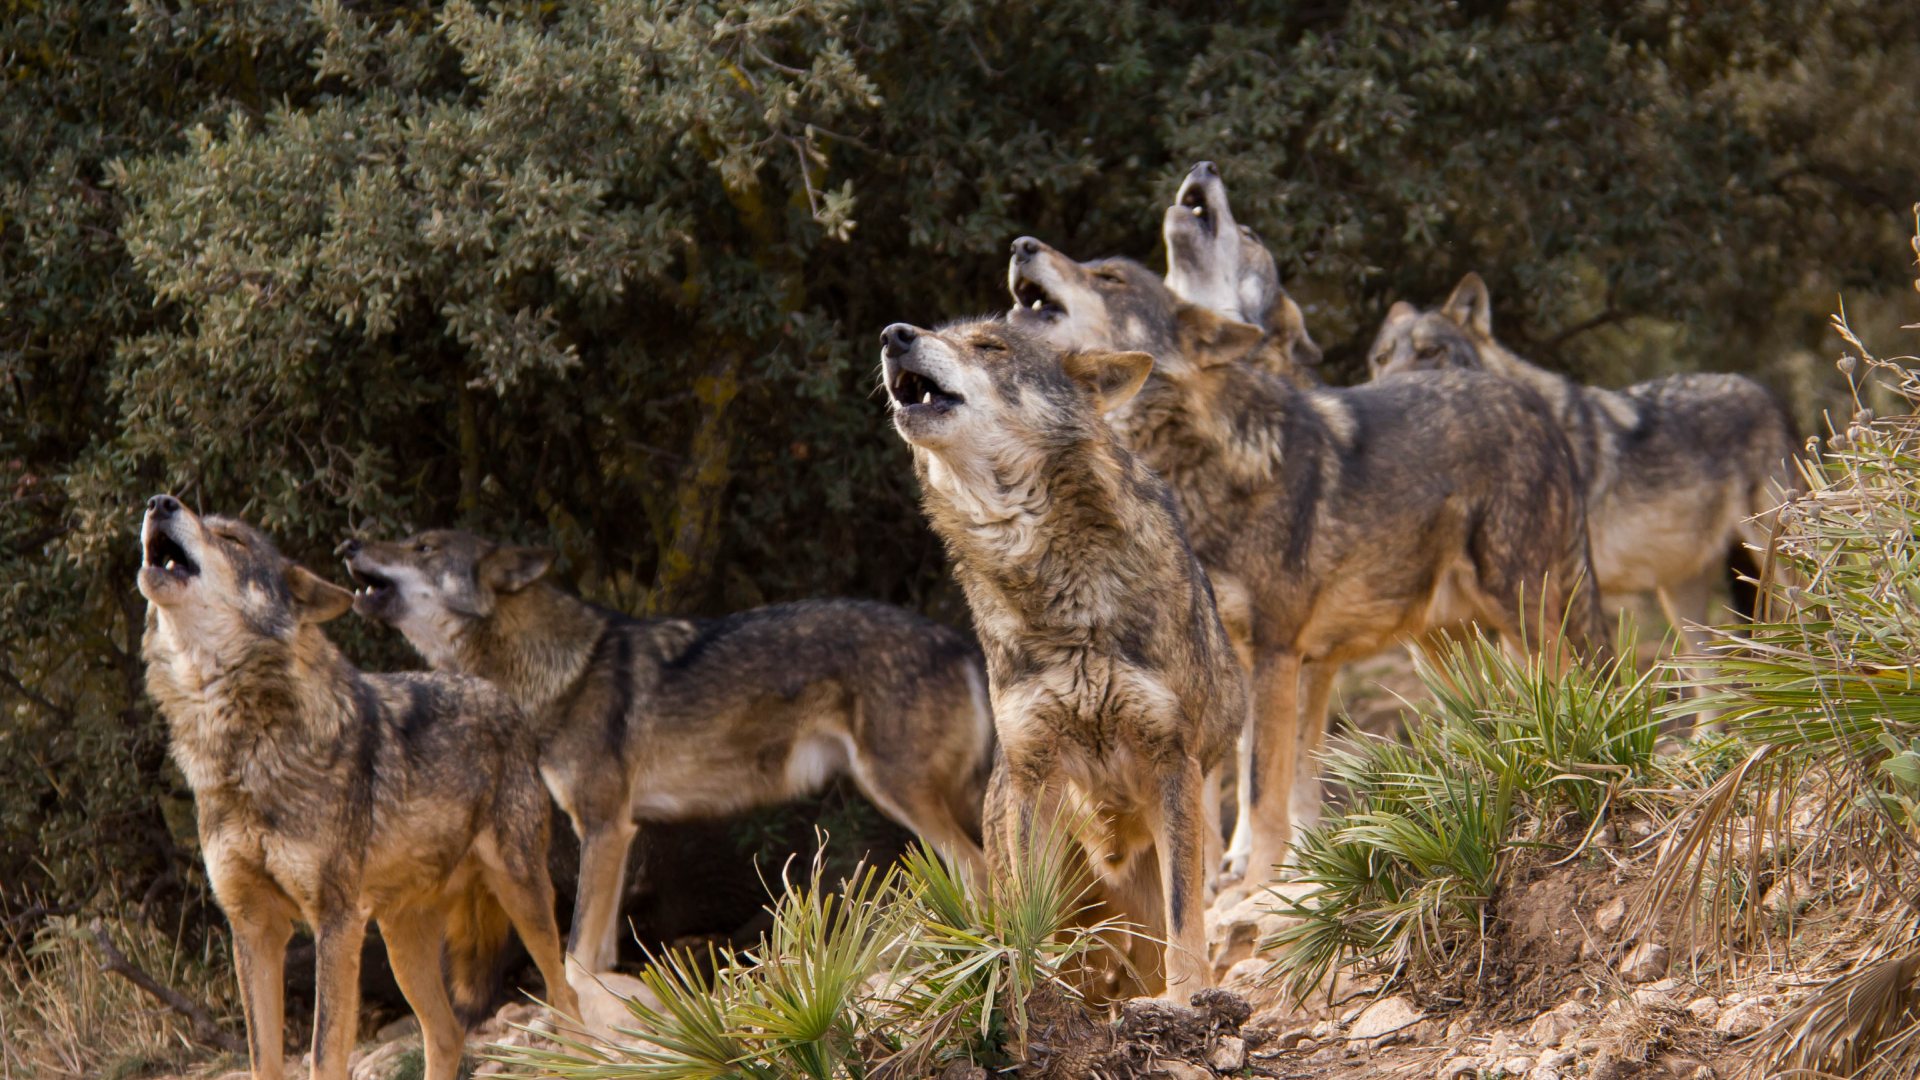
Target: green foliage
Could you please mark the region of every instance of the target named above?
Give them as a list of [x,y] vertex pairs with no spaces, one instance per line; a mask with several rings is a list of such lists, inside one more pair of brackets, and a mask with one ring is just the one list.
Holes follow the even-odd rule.
[[[1154,255],[1159,210],[1192,158],[1221,161],[1241,217],[1263,231],[1306,298],[1315,334],[1350,361],[1393,293],[1430,300],[1468,267],[1491,275],[1504,335],[1578,371],[1767,365],[1816,337],[1806,297],[1887,274],[1882,236],[1920,149],[1894,136],[1920,77],[1915,10],[1854,0],[1740,3],[1706,12],[1370,0],[1352,5],[1091,3],[800,2],[411,3],[0,1],[0,536],[0,882],[21,901],[88,898],[114,875],[161,883],[196,874],[185,800],[141,691],[133,532],[140,501],[158,488],[252,518],[316,566],[344,532],[455,524],[556,545],[583,593],[626,609],[709,612],[821,592],[878,596],[958,619],[963,608],[916,510],[906,460],[872,396],[872,335],[881,325],[1001,308],[1005,243],[1031,231],[1073,252]],[[356,657],[378,667],[412,663],[395,641],[336,623]]]
[[639,976],[655,1001],[628,999],[633,1045],[622,1050],[569,1042],[559,1051],[501,1047],[499,1059],[530,1073],[568,1078],[651,1078],[655,1080],[742,1077],[764,1080],[920,1075],[940,1059],[1004,1060],[1027,1023],[1026,1003],[1042,985],[1067,993],[1065,975],[1114,927],[1073,925],[1082,905],[1072,869],[1080,855],[1063,830],[1032,846],[1012,872],[985,895],[970,889],[923,847],[884,872],[865,867],[835,890],[824,878],[824,859],[817,859],[806,882],[787,882],[770,907],[774,923],[758,947],[743,952],[713,951],[703,958],[672,951],[655,959]]
[[[1451,646],[1418,666],[1432,699],[1419,702],[1405,742],[1365,737],[1339,745],[1326,756],[1325,779],[1348,790],[1350,804],[1296,838],[1296,880],[1311,889],[1300,899],[1282,899],[1281,911],[1297,919],[1267,944],[1279,952],[1269,973],[1302,999],[1338,967],[1357,960],[1415,976],[1444,968],[1486,932],[1489,909],[1521,850],[1547,845],[1569,817],[1582,847],[1619,797],[1646,780],[1659,724],[1651,675],[1636,676],[1617,660],[1592,669],[1575,665],[1557,672],[1546,658],[1515,659],[1498,645],[1478,637]],[[1618,645],[1617,656],[1633,656],[1630,634]]]

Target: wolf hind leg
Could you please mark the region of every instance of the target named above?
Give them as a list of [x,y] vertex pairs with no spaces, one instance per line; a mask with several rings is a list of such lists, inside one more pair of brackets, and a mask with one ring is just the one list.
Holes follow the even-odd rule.
[[[1710,614],[1713,570],[1685,581],[1659,587],[1654,591],[1662,609],[1677,638],[1677,649],[1682,658],[1701,657],[1708,643],[1707,627]],[[1712,693],[1710,671],[1701,667],[1691,667],[1688,671],[1690,686],[1687,694],[1698,702]],[[1697,709],[1693,719],[1692,733],[1698,735],[1718,730],[1718,713],[1703,705]]]

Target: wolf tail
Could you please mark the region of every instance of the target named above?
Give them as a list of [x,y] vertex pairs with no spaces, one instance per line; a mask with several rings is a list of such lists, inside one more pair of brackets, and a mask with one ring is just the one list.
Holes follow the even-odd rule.
[[462,894],[455,900],[448,914],[446,944],[453,1005],[461,1024],[468,1029],[489,1014],[501,982],[510,923],[507,912],[476,874]]

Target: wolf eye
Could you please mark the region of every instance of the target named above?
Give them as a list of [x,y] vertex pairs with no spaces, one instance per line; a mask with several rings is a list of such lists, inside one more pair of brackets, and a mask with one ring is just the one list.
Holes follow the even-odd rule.
[[1005,345],[997,340],[984,338],[973,341],[975,348],[985,351],[999,353],[1007,351]]
[[430,555],[433,551],[433,545],[425,541],[419,541],[414,544],[413,548],[416,553],[422,555]]
[[1422,359],[1435,359],[1440,357],[1445,351],[1444,347],[1438,344],[1431,344],[1420,347],[1417,352],[1418,357]]
[[1123,283],[1123,279],[1117,272],[1104,270],[1094,272],[1093,277],[1097,280],[1111,284],[1119,284]]
[[241,534],[224,529],[213,530],[215,536],[230,543],[236,544],[243,547],[247,546],[247,542]]

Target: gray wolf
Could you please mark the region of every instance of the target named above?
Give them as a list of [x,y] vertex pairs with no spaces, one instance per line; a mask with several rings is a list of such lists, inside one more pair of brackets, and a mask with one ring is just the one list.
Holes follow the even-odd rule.
[[284,956],[295,919],[313,927],[318,977],[312,1067],[315,1078],[345,1080],[358,1020],[358,965],[368,916],[378,920],[394,976],[422,1025],[429,1080],[454,1080],[464,1033],[441,975],[445,949],[460,1002],[485,1005],[493,963],[511,921],[542,972],[552,1004],[572,1016],[579,1010],[565,975],[547,866],[549,808],[524,723],[507,697],[479,680],[442,675],[361,673],[327,639],[319,625],[347,611],[352,595],[283,557],[263,533],[234,518],[198,516],[169,495],[151,498],[143,522],[139,589],[148,601],[144,637],[147,689],[169,723],[172,755],[195,794],[199,838],[215,897],[231,922],[254,1077],[276,1080],[283,1072]]
[[992,724],[979,652],[957,632],[894,606],[847,599],[773,605],[717,619],[634,618],[587,603],[544,580],[555,554],[545,549],[505,545],[465,532],[441,529],[394,542],[345,541],[339,550],[356,585],[355,612],[395,627],[434,669],[473,675],[497,685],[523,709],[538,743],[541,774],[582,841],[581,867],[569,947],[576,961],[605,972],[617,960],[619,900],[638,823],[720,816],[805,795],[844,774],[886,815],[915,831],[966,875],[985,872],[978,836],[980,807],[991,760]]
[[1208,982],[1202,906],[1205,894],[1205,774],[1220,761],[1244,714],[1244,683],[1216,613],[1211,587],[1190,549],[1165,486],[1121,445],[1101,415],[1128,399],[1146,379],[1152,360],[1143,354],[1089,351],[1067,354],[998,320],[974,320],[931,331],[894,323],[882,333],[883,380],[897,431],[911,448],[928,520],[947,546],[985,648],[1000,749],[986,806],[988,852],[996,873],[1004,873],[1041,827],[1073,829],[1106,905],[1166,944],[1139,975],[1144,987],[1191,993]]
[[1179,299],[1211,310],[1220,317],[1264,328],[1266,336],[1245,360],[1305,389],[1321,385],[1316,374],[1324,355],[1307,331],[1301,309],[1282,286],[1275,259],[1251,228],[1234,220],[1223,179],[1213,161],[1203,161],[1192,167],[1163,216],[1162,234],[1167,253],[1166,285]]
[[1601,626],[1588,559],[1584,504],[1572,452],[1543,401],[1510,381],[1475,373],[1437,373],[1352,389],[1300,390],[1241,360],[1264,338],[1261,330],[1180,300],[1146,267],[1120,258],[1078,263],[1031,237],[1015,240],[1010,268],[1011,322],[1063,349],[1138,349],[1153,356],[1153,375],[1143,390],[1109,417],[1125,442],[1168,483],[1250,670],[1253,716],[1242,752],[1242,799],[1228,873],[1252,866],[1264,874],[1283,860],[1294,825],[1316,821],[1321,800],[1312,760],[1324,740],[1329,695],[1337,667],[1430,631],[1472,621],[1558,657],[1563,643],[1577,650],[1600,648]]
[[1531,364],[1500,344],[1492,333],[1489,292],[1478,274],[1468,273],[1438,309],[1423,312],[1404,302],[1393,304],[1369,352],[1369,369],[1376,380],[1401,372],[1458,369],[1489,372],[1524,384],[1545,399],[1566,433],[1585,480],[1594,570],[1602,595],[1612,598],[1653,591],[1690,653],[1704,646],[1697,627],[1708,622],[1713,585],[1726,571],[1730,551],[1742,546],[1765,550],[1775,509],[1793,484],[1794,435],[1783,405],[1759,383],[1735,374],[1683,374],[1654,379],[1618,391],[1584,385]]

